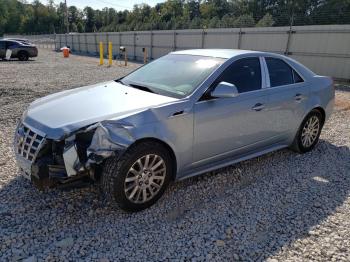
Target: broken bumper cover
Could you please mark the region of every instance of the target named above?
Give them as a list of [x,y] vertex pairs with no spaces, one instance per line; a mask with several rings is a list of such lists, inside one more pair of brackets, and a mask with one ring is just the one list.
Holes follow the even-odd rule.
[[80,163],[76,146],[73,141],[67,141],[70,143],[64,149],[63,155],[64,165],[59,165],[55,163],[52,148],[52,142],[42,132],[22,123],[19,123],[15,133],[13,146],[17,163],[22,175],[26,178],[32,181],[41,188],[44,185],[49,185],[52,178],[59,179],[66,179],[76,175],[80,172],[84,171]]
[[[28,152],[34,151],[30,148],[33,144],[32,140],[35,140],[36,134],[31,128],[27,127],[24,132],[19,128],[17,128],[15,138],[14,147],[17,163],[25,177],[39,184],[39,188],[50,183],[46,181],[52,180],[67,181],[87,175],[94,178],[94,165],[100,164],[106,159],[112,156],[120,156],[135,140],[132,132],[133,126],[126,124],[116,123],[116,121],[103,121],[78,131],[74,134],[64,139],[63,148],[61,155],[62,159],[61,164],[57,164],[53,156],[54,152],[52,151],[50,143],[57,143],[46,139],[44,134],[38,135],[40,139],[40,146],[34,147],[35,153],[31,159],[27,158]],[[85,157],[81,158],[81,148],[77,140],[77,135],[93,131],[92,139],[88,147],[84,149]],[[39,154],[39,151],[45,146],[50,146],[47,154]],[[34,137],[31,141],[26,135],[28,133]],[[28,139],[28,147],[23,145]]]
[[26,178],[30,180],[31,180],[31,176],[32,170],[31,172],[32,165],[33,164],[29,161],[25,159],[17,154],[16,155],[16,160],[19,167],[22,175]]
[[19,167],[22,175],[26,178],[30,180],[35,184],[37,188],[42,189],[55,186],[58,183],[64,183],[81,178],[81,177],[93,174],[91,171],[89,173],[82,165],[79,160],[75,144],[73,144],[63,153],[64,165],[59,165],[55,164],[52,158],[48,156],[41,157],[32,162],[26,159],[22,156],[16,153],[16,160]]

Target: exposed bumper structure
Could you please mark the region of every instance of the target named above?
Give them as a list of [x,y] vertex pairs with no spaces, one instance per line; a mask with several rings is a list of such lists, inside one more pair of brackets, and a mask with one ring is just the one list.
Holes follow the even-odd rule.
[[[46,138],[45,134],[27,125],[19,124],[15,133],[14,148],[17,162],[24,177],[32,180],[37,187],[41,189],[48,186],[53,186],[57,181],[63,183],[84,176],[94,176],[94,165],[102,163],[103,160],[113,155],[122,153],[134,140],[129,129],[133,126],[118,124],[114,121],[106,121],[81,130],[62,141],[57,142]],[[81,134],[87,133],[93,130],[93,135],[88,147],[82,149],[77,137]],[[61,148],[57,149],[57,143],[61,143]]]
[[85,171],[79,159],[76,145],[72,138],[75,138],[75,136],[67,140],[67,144],[64,148],[62,156],[63,160],[63,165],[56,163],[54,153],[50,150],[52,147],[52,141],[46,138],[46,135],[41,132],[40,131],[26,125],[20,123],[16,130],[14,141],[14,149],[17,162],[23,176],[28,179],[33,181],[39,188],[52,185],[52,180],[65,180],[78,175],[79,172]]

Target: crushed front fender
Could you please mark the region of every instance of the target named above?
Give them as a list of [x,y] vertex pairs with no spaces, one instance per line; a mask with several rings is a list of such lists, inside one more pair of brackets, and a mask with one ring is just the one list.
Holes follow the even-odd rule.
[[131,131],[135,127],[129,124],[119,123],[115,121],[109,120],[111,121],[103,121],[98,124],[94,134],[90,145],[87,150],[87,154],[88,158],[87,166],[93,163],[99,164],[105,159],[117,155],[121,154],[136,140]]

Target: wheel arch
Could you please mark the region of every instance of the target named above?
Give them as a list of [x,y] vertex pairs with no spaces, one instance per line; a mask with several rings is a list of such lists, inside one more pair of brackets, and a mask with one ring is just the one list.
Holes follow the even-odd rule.
[[309,113],[314,110],[316,110],[320,112],[322,116],[322,126],[325,122],[326,118],[326,113],[324,109],[320,106],[316,106],[318,107],[314,107]]
[[158,138],[150,137],[143,137],[145,138],[141,138],[132,143],[128,148],[130,148],[138,145],[144,142],[152,142],[157,143],[161,145],[165,148],[167,149],[167,150],[170,154],[173,160],[173,164],[172,168],[173,170],[171,179],[173,182],[176,178],[177,168],[177,158],[175,153],[173,149],[169,144],[162,140]]
[[326,110],[318,103],[313,104],[315,105],[307,106],[309,107],[305,108],[304,115],[302,117],[299,125],[298,128],[299,130],[300,125],[309,114],[314,110],[316,110],[320,112],[322,116],[322,120],[323,120],[322,124],[324,124],[326,120]]

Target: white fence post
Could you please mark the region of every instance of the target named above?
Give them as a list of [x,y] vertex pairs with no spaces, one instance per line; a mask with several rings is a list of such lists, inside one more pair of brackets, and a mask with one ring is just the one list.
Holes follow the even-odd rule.
[[151,29],[150,34],[150,60],[154,59],[153,58],[153,32]]

